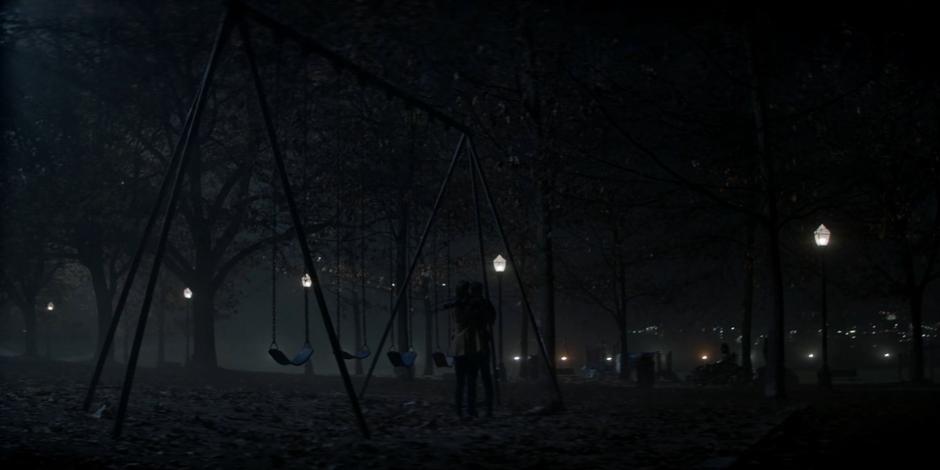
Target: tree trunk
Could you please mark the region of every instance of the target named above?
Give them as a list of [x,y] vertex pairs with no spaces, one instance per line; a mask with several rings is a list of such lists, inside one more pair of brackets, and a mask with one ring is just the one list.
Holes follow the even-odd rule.
[[[352,302],[354,318],[354,346],[357,352],[362,349],[365,344],[362,329],[362,317],[364,304],[360,299],[361,295],[356,293],[356,289],[352,289]],[[359,359],[354,359],[355,375],[362,375],[363,371],[362,361]]]
[[752,328],[754,283],[754,258],[753,253],[755,233],[755,225],[752,219],[749,219],[746,232],[744,274],[745,272],[744,285],[743,314],[741,338],[741,352],[742,358],[741,365],[745,370],[748,378],[752,377],[753,371],[753,367],[751,359],[751,352],[752,340],[751,336]]
[[100,353],[108,330],[113,313],[112,296],[112,292],[108,285],[105,273],[102,264],[103,260],[99,259],[97,260],[89,260],[85,265],[89,271],[92,281],[93,290],[95,295],[96,308],[97,328],[96,351]]
[[25,356],[32,358],[38,357],[37,322],[37,315],[35,305],[35,298],[32,303],[28,305],[18,305],[23,314],[25,327]]
[[[530,324],[530,320],[526,310],[523,305],[520,309],[520,358],[519,377],[526,378],[530,376],[529,372],[528,329]],[[527,262],[526,251],[520,246],[517,253],[521,253],[519,260],[518,268],[521,274],[526,272],[526,266]]]
[[207,369],[218,367],[215,342],[214,319],[214,293],[202,283],[196,283],[204,285],[194,288],[193,303],[193,355],[192,362],[195,367]]
[[160,366],[164,365],[165,361],[165,326],[166,306],[165,299],[161,298],[158,302],[157,308],[158,320],[158,332],[157,365]]
[[[409,318],[410,308],[408,294],[408,288],[404,284],[408,268],[407,263],[409,232],[409,208],[404,196],[400,202],[399,213],[399,225],[396,240],[395,283],[397,291],[401,297],[397,314],[398,337],[397,344],[399,351],[408,351],[410,343],[409,330]],[[414,377],[413,368],[399,367],[396,373],[399,378],[410,379]]]
[[613,237],[616,260],[615,281],[615,286],[616,312],[618,319],[618,327],[620,335],[620,369],[618,377],[623,380],[630,380],[630,371],[628,339],[627,304],[626,271],[625,263],[623,259],[622,240],[619,225],[615,219],[613,229]]
[[[304,363],[304,372],[305,376],[310,377],[315,376],[315,370],[313,356],[308,361]],[[309,288],[303,288],[304,312],[305,316],[309,316]]]
[[911,382],[919,384],[925,382],[924,369],[923,336],[922,324],[923,298],[924,289],[915,287],[911,287],[909,297],[911,324],[912,328],[911,357],[911,363],[910,378]]
[[556,349],[555,340],[556,336],[555,319],[554,263],[552,239],[552,214],[548,195],[540,192],[539,228],[537,237],[538,249],[541,259],[542,296],[543,314],[541,332],[549,362],[554,365],[556,361]]
[[425,315],[425,331],[424,352],[423,356],[425,361],[423,375],[429,376],[434,374],[433,360],[432,356],[433,350],[433,326],[434,314],[431,303],[430,294],[430,277],[424,274],[421,278],[421,285],[420,294],[423,300],[423,304]]
[[618,377],[622,380],[629,380],[630,378],[629,358],[628,341],[628,333],[626,319],[626,312],[624,311],[620,313],[621,319],[618,326],[620,335],[620,369]]
[[123,321],[122,350],[122,360],[124,364],[127,364],[129,359],[129,354],[131,331],[131,319],[134,315],[128,315],[123,317]]
[[769,351],[769,363],[765,375],[766,380],[764,390],[766,397],[785,399],[786,393],[785,371],[784,316],[784,299],[782,265],[780,254],[779,221],[775,167],[767,142],[767,121],[766,78],[762,61],[767,55],[761,34],[757,25],[752,25],[748,35],[747,48],[752,82],[751,93],[752,107],[755,130],[756,155],[763,179],[763,188],[765,196],[766,217],[764,225],[768,233],[768,246],[771,274],[771,287],[773,303],[772,316],[769,331],[770,346]]

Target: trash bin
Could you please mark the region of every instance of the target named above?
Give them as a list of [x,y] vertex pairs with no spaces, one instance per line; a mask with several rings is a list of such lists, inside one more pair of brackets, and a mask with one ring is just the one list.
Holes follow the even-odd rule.
[[643,353],[638,360],[636,370],[637,382],[637,386],[643,388],[652,388],[655,380],[655,353]]

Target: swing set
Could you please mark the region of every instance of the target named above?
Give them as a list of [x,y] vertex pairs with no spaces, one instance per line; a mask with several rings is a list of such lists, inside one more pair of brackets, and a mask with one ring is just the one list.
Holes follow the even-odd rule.
[[[562,407],[562,397],[555,373],[553,360],[548,355],[507,239],[467,127],[444,113],[330,50],[316,41],[238,0],[229,0],[226,5],[199,88],[188,111],[182,130],[174,146],[170,162],[124,282],[109,328],[98,354],[95,368],[83,405],[84,410],[89,410],[106,360],[110,353],[116,331],[144,253],[150,245],[150,238],[160,218],[160,232],[139,315],[132,348],[126,368],[113,430],[115,439],[121,436],[140,351],[159,274],[166,251],[170,231],[177,209],[194,134],[207,101],[211,83],[221,58],[223,47],[230,41],[233,30],[237,28],[248,65],[261,116],[279,179],[320,313],[352,411],[363,437],[369,438],[370,434],[359,403],[366,390],[398,310],[411,279],[448,184],[461,157],[467,155],[474,188],[474,195],[483,279],[486,287],[485,266],[476,182],[480,183],[518,286],[526,313],[532,325],[553,384],[558,407]],[[438,193],[402,286],[395,298],[391,314],[359,394],[355,393],[345,362],[348,354],[344,354],[330,316],[291,186],[272,120],[272,114],[261,79],[249,31],[250,22],[271,30],[276,36],[296,43],[306,52],[315,54],[331,62],[335,67],[352,73],[362,85],[385,92],[387,96],[399,99],[408,107],[420,110],[429,118],[461,133],[444,180]],[[276,346],[276,315],[272,323],[273,343],[268,353],[279,363],[295,365],[308,362],[313,352],[309,342],[309,317],[305,315],[305,344],[291,360]]]

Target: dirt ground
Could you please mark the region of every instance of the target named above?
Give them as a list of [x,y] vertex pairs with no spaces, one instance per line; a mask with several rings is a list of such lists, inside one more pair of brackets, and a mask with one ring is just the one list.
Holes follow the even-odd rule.
[[562,383],[566,411],[547,414],[542,407],[552,399],[542,384],[508,383],[494,417],[467,421],[456,418],[452,405],[452,383],[442,379],[418,379],[409,382],[376,377],[362,405],[373,438],[360,437],[339,377],[224,371],[208,374],[176,369],[139,369],[122,438],[116,441],[111,435],[123,368],[115,364],[104,377],[90,413],[79,409],[92,371],[90,365],[4,359],[0,361],[0,468],[15,468],[624,468],[825,467],[844,461],[846,452],[863,452],[871,458],[911,454],[911,427],[926,423],[936,429],[940,412],[937,388],[906,389],[855,385],[822,397],[813,387],[798,388],[786,402],[767,401],[754,389],[698,388],[666,384],[647,391],[613,382]]

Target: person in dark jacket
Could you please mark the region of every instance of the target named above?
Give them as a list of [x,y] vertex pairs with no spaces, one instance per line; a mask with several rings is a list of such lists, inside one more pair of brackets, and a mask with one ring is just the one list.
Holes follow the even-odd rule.
[[464,405],[463,400],[465,389],[467,393],[467,401],[466,408],[469,416],[476,416],[475,404],[476,400],[476,378],[477,372],[473,354],[477,351],[476,342],[474,337],[469,300],[469,283],[465,281],[459,284],[456,289],[456,298],[454,302],[446,304],[444,308],[454,308],[456,328],[453,339],[454,363],[456,378],[455,403],[457,415],[463,418]]
[[490,354],[492,342],[492,330],[496,315],[495,309],[490,301],[483,296],[482,283],[475,282],[470,285],[469,294],[469,302],[470,323],[475,336],[475,352],[471,355],[474,367],[480,374],[484,390],[484,401],[486,409],[486,416],[491,418],[493,407],[493,395],[494,391],[491,370]]

